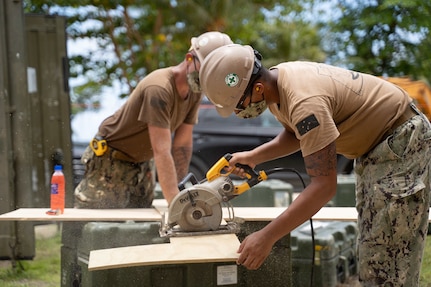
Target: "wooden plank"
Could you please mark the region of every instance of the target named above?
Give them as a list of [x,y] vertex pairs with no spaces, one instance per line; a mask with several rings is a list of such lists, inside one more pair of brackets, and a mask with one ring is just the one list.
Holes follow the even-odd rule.
[[[123,221],[127,220],[140,221],[161,221],[161,214],[167,211],[166,207],[161,206],[156,208],[128,209],[82,209],[66,208],[64,214],[60,215],[46,215],[47,208],[22,208],[0,215],[0,221]],[[282,213],[287,208],[283,207],[234,207],[234,216],[242,218],[246,221],[271,221]],[[357,221],[357,212],[355,207],[324,207],[312,217],[316,220],[345,221]],[[226,208],[223,208],[223,218],[227,220],[230,218]],[[431,223],[431,208],[430,210],[429,220]]]
[[237,252],[240,243],[235,234],[219,234],[215,235],[178,237],[170,238],[171,243],[134,246],[106,249],[94,250],[90,252],[88,267],[89,271],[138,266],[173,264],[216,262],[227,262],[236,261],[239,256]]
[[154,199],[152,204],[155,209],[161,214],[169,212],[168,211],[168,204],[166,200],[164,199]]
[[[240,217],[247,221],[271,221],[282,213],[287,207],[234,207],[234,214],[236,217]],[[323,207],[312,219],[318,220],[353,221],[357,221],[357,212],[355,207]],[[168,206],[166,200],[162,199],[158,199],[153,201],[153,205],[162,215],[164,212],[168,212]],[[229,214],[227,208],[223,208],[223,218],[229,219]]]
[[161,214],[154,208],[118,209],[84,209],[66,208],[63,215],[47,215],[46,212],[50,208],[21,208],[16,210],[0,215],[0,221],[121,221],[125,220],[144,221],[161,221]]
[[[277,217],[287,209],[284,207],[276,207],[272,208],[264,207],[235,207],[234,212],[236,217],[244,218],[247,221],[270,221]],[[312,217],[315,220],[320,220],[343,221],[357,221],[357,213],[356,208],[352,207],[324,207]],[[224,216],[227,216],[225,209],[224,211]]]
[[[242,218],[247,221],[270,221],[279,216],[282,212],[286,210],[286,207],[234,207],[234,216],[237,217]],[[223,208],[223,214],[224,218],[229,218],[228,212],[226,208]]]
[[[244,218],[245,221],[270,221],[274,219],[287,209],[285,207],[234,207],[234,213],[235,217]],[[355,207],[323,207],[313,216],[313,220],[328,221],[357,221],[357,211]],[[226,209],[223,209],[223,215],[226,220],[228,216]],[[430,210],[429,217],[429,221],[431,224],[431,207]]]
[[358,217],[357,211],[355,207],[325,207],[318,211],[313,217],[314,220],[340,221],[357,221],[357,217]]

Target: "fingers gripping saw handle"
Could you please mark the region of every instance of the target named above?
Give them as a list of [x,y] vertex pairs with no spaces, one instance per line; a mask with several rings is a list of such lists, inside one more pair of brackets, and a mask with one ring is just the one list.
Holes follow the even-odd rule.
[[248,165],[236,164],[236,166],[243,169],[246,173],[247,181],[243,183],[238,186],[235,186],[235,193],[237,194],[241,194],[257,184],[262,181],[267,179],[267,174],[262,170],[258,172],[257,172],[249,166]]
[[[235,194],[237,195],[241,194],[260,182],[267,179],[267,175],[264,170],[257,172],[249,166],[241,164],[236,164],[236,167],[241,168],[246,172],[247,181],[235,187]],[[222,173],[225,168],[229,167],[229,162],[232,157],[232,155],[228,153],[218,160],[217,163],[208,170],[206,177],[209,182],[221,176],[227,176],[232,172],[226,173]]]

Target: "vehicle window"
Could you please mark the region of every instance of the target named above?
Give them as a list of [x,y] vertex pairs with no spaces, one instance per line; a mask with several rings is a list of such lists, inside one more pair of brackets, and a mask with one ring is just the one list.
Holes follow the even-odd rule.
[[251,119],[243,119],[236,117],[234,113],[230,117],[226,118],[221,117],[217,112],[214,105],[205,103],[203,103],[200,108],[199,113],[199,119],[198,124],[202,126],[203,125],[210,127],[215,127],[223,125],[235,126],[239,126],[244,127],[244,126],[265,127],[280,127],[282,126],[271,113],[269,110],[267,110],[259,116],[255,118]]

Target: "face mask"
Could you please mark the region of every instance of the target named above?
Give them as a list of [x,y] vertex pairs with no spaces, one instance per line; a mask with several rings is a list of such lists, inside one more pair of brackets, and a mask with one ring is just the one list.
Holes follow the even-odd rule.
[[241,112],[236,113],[236,116],[240,118],[247,119],[254,118],[258,116],[264,112],[266,110],[267,106],[265,99],[256,103],[250,103],[245,109],[240,111]]
[[194,93],[201,93],[201,88],[199,80],[199,73],[198,71],[194,71],[192,72],[187,74],[187,81],[191,91]]

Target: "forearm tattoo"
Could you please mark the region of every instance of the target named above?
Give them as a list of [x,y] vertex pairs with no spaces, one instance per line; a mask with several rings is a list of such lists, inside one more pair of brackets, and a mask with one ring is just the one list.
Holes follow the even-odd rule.
[[172,153],[175,164],[177,176],[178,181],[180,181],[187,175],[190,161],[192,153],[192,148],[188,147],[173,147],[172,149]]
[[331,143],[326,147],[321,150],[310,155],[304,158],[305,166],[308,173],[310,177],[326,176],[330,174],[330,172],[336,170],[337,159],[336,152],[336,148],[335,143]]

